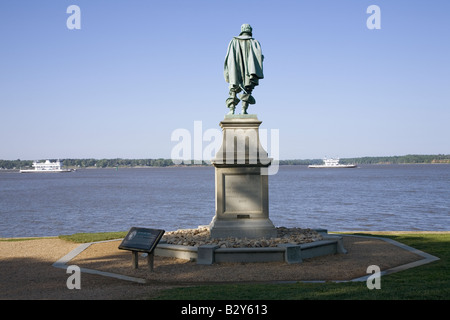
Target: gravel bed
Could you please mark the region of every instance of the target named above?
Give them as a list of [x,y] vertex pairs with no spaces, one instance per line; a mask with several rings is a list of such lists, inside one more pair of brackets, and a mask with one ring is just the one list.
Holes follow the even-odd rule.
[[310,229],[295,228],[277,227],[277,238],[259,238],[255,239],[241,238],[236,238],[232,237],[212,239],[208,227],[199,227],[196,229],[182,229],[165,233],[162,239],[163,240],[170,244],[189,246],[199,246],[209,244],[215,244],[223,248],[257,247],[275,247],[279,244],[289,243],[298,244],[309,243],[315,241],[322,240],[322,236],[317,231]]

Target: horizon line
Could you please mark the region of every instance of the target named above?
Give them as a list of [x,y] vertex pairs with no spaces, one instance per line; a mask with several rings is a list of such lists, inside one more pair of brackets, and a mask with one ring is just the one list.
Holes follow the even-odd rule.
[[[56,158],[48,157],[46,158],[41,158],[38,160],[82,160],[86,159],[101,160],[112,160],[116,159],[125,160],[168,160],[175,161],[173,160],[192,161],[211,161],[211,159],[206,160],[192,159],[175,159],[159,157],[139,158],[116,157],[106,158],[84,157],[79,158],[67,157],[62,157]],[[419,156],[443,156],[450,157],[450,153],[448,154],[443,153],[431,154],[423,154],[414,153],[410,154],[398,155],[394,155],[370,156],[365,156],[343,157],[328,157],[331,158],[347,159],[366,158],[371,158],[394,157]],[[296,158],[276,159],[276,161],[302,160],[323,160],[324,158],[328,158],[327,156],[319,158]],[[37,159],[19,159],[0,159],[0,161],[37,161]]]

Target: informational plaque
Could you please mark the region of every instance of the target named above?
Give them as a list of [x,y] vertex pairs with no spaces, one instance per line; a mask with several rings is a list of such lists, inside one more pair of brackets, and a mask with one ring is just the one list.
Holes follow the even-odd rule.
[[258,212],[262,212],[261,178],[260,175],[250,174],[241,175],[233,174],[224,176],[225,181],[224,185],[225,211],[227,213],[237,213]]
[[134,227],[132,227],[129,231],[127,235],[119,246],[119,249],[141,252],[151,253],[157,245],[161,238],[165,232],[165,230]]

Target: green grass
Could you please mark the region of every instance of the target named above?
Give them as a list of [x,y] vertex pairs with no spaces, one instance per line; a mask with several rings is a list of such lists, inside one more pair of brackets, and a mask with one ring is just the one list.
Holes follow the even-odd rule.
[[211,285],[177,288],[166,290],[151,299],[172,300],[299,300],[333,300],[337,299],[360,300],[411,300],[448,300],[450,296],[450,234],[428,233],[423,234],[417,233],[409,234],[382,235],[382,237],[390,238],[438,257],[440,260],[418,267],[381,277],[381,289],[368,290],[366,282],[324,283],[267,284],[241,284]]
[[90,233],[77,233],[69,235],[61,235],[57,237],[39,237],[17,238],[0,238],[0,241],[23,241],[34,240],[49,239],[53,239],[57,238],[68,241],[78,243],[87,243],[92,242],[109,240],[118,239],[122,239],[127,235],[128,231],[120,231],[118,232],[112,232]]
[[48,239],[54,239],[57,237],[30,237],[28,238],[0,238],[0,241],[10,242],[21,241],[35,240]]
[[118,239],[124,238],[126,236],[127,232],[125,231],[123,232],[113,232],[91,233],[78,233],[70,235],[61,235],[57,238],[68,241],[79,243],[84,243],[100,241]]

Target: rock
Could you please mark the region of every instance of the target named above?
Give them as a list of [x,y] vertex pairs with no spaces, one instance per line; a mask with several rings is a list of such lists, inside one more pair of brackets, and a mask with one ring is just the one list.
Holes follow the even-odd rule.
[[279,244],[286,243],[290,243],[299,244],[322,240],[322,236],[314,230],[309,229],[278,227],[277,230],[277,237],[268,239],[249,239],[245,238],[241,239],[237,238],[215,239],[211,239],[209,229],[206,227],[200,227],[196,229],[182,229],[165,233],[163,239],[169,244],[175,244],[187,246],[198,246],[208,244],[214,244],[218,245],[222,248],[256,247],[275,247]]

